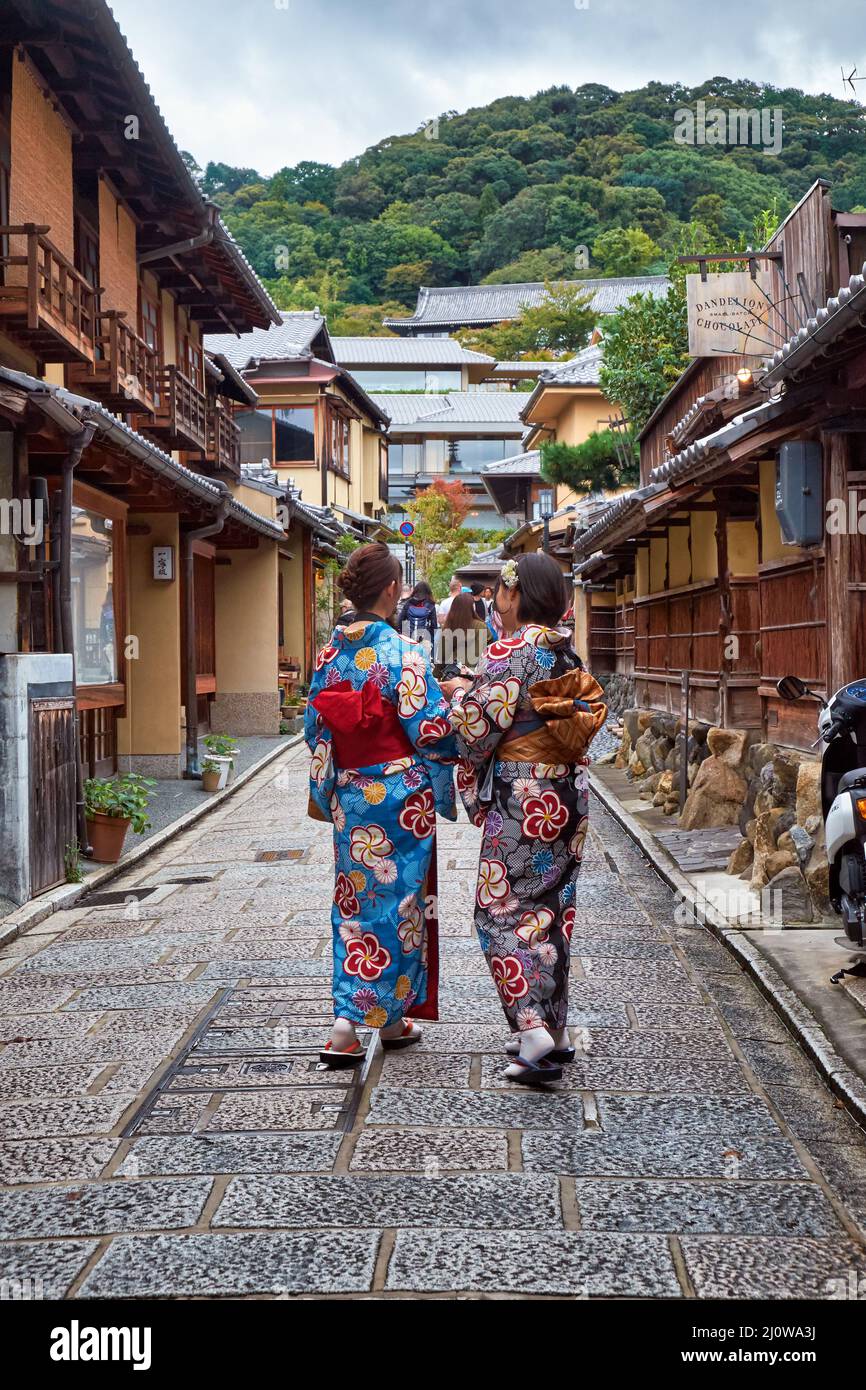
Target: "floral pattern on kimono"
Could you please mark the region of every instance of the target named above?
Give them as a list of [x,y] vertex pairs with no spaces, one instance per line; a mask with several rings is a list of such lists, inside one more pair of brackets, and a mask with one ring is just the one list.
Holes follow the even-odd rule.
[[452,703],[451,718],[462,756],[456,781],[468,814],[483,831],[476,895],[475,928],[512,1031],[540,1028],[561,1029],[567,1022],[570,942],[575,922],[575,896],[588,820],[588,779],[586,765],[518,762],[498,757],[498,747],[522,716],[532,712],[528,687],[578,666],[568,635],[537,625],[528,625],[490,645],[471,689]]
[[[448,705],[432,674],[425,648],[394,631],[385,621],[362,621],[335,631],[330,643],[319,654],[305,720],[305,738],[311,750],[310,809],[314,817],[334,823],[335,889],[332,913],[333,941],[333,991],[335,1016],[378,1029],[407,1017],[437,1018],[436,815],[457,819],[452,773],[457,751],[448,716]],[[312,705],[319,694],[347,681],[357,691],[372,681],[397,710],[400,726],[412,749],[406,756],[379,761],[373,736],[366,765],[346,769],[335,767],[332,733]]]

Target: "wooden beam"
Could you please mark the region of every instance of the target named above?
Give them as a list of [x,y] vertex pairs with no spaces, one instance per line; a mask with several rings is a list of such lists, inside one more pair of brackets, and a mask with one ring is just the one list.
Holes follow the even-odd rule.
[[[850,597],[848,591],[850,559],[850,538],[847,533],[833,534],[827,531],[825,545],[826,603],[826,624],[827,676],[829,689],[835,690],[848,683],[859,674],[853,669],[852,636],[850,622]],[[850,437],[845,434],[833,433],[823,435],[825,458],[826,498],[843,498],[847,511],[848,493],[848,466],[851,455]]]

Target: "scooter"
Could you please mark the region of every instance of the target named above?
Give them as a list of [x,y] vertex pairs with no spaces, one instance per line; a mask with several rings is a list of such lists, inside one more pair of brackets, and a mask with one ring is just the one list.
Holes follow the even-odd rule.
[[836,938],[836,943],[860,957],[853,969],[841,969],[831,980],[837,984],[844,975],[866,976],[866,679],[851,683],[837,691],[828,702],[797,676],[784,676],[775,687],[784,700],[795,701],[808,696],[818,701],[822,707],[818,719],[819,738],[812,747],[822,744],[821,791],[829,874],[829,894],[832,907],[842,919],[846,936]]

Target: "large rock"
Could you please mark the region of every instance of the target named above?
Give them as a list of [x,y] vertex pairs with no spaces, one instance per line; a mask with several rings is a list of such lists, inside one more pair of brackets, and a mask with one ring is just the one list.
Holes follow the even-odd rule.
[[731,855],[727,865],[727,873],[734,875],[742,875],[744,871],[751,866],[754,856],[754,846],[745,838]]
[[804,756],[795,750],[777,749],[772,764],[773,774],[772,789],[776,804],[794,807],[796,802],[799,770]]
[[633,746],[640,734],[641,730],[639,724],[640,711],[636,709],[627,709],[623,715],[623,722],[630,741],[630,745]]
[[668,755],[671,751],[673,746],[670,739],[664,736],[660,736],[655,738],[652,745],[651,754],[651,759],[652,765],[658,772],[664,772],[666,765],[666,760]]
[[739,769],[742,765],[744,760],[749,736],[745,730],[713,727],[708,730],[707,742],[711,755],[719,759],[731,767]]
[[748,765],[755,774],[759,774],[764,766],[772,762],[776,749],[771,743],[756,743],[750,748],[748,756]]
[[802,866],[807,862],[815,843],[811,835],[802,827],[798,825],[793,825],[777,836],[777,849],[782,850],[788,850],[793,852]]
[[766,857],[764,864],[764,870],[768,882],[770,882],[786,868],[799,865],[795,851],[778,849]]
[[648,768],[652,766],[652,753],[654,741],[652,734],[648,731],[644,731],[638,738],[634,745],[634,754],[644,767]]
[[721,759],[711,756],[702,763],[688,796],[681,819],[681,826],[685,829],[693,829],[736,825],[747,790],[746,782],[735,769]]
[[673,776],[672,772],[667,771],[662,773],[659,777],[653,799],[653,805],[658,806],[664,806],[671,798],[673,791]]
[[821,912],[829,910],[829,866],[823,832],[815,844],[804,871],[806,881],[813,898]]
[[773,919],[785,925],[810,923],[813,919],[813,906],[808,886],[798,867],[789,866],[784,868],[769,881],[762,899],[762,906],[765,902]]
[[804,761],[799,764],[796,786],[796,817],[798,825],[808,828],[807,822],[813,817],[820,817],[822,813],[821,796],[821,766],[817,761]]
[[754,847],[754,859],[752,869],[751,886],[754,891],[759,891],[767,884],[769,877],[766,867],[767,861],[776,851],[776,825],[783,813],[781,808],[773,808],[758,815],[755,824],[753,841]]

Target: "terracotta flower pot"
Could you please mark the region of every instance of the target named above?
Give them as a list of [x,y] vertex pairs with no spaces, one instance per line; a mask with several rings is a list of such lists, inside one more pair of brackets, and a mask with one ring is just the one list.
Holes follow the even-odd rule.
[[202,784],[204,792],[214,793],[220,790],[220,786],[222,774],[220,769],[219,770],[206,771],[202,773]]
[[104,863],[116,863],[120,860],[130,820],[108,816],[102,813],[95,812],[87,817],[88,831],[94,860]]

